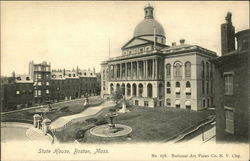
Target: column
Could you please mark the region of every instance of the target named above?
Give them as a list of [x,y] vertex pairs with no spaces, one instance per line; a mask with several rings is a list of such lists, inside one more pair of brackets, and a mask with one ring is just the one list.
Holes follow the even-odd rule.
[[152,78],[154,81],[155,77],[155,70],[154,72],[155,68],[154,65],[155,67],[155,61],[156,60],[152,59]]
[[155,63],[156,69],[155,68],[156,79],[158,79],[158,62],[157,64],[158,60],[157,58]]
[[116,81],[117,77],[117,65],[115,63],[114,68],[114,78]]
[[125,62],[125,80],[127,80],[127,62]]
[[136,71],[137,76],[137,80],[139,80],[139,61],[137,61],[137,73]]
[[108,67],[108,72],[109,70],[108,74],[109,72],[108,80],[109,82],[111,74],[110,73],[110,64]]
[[148,60],[146,60],[145,67],[146,71],[145,74],[145,78],[148,79],[148,72],[147,74],[148,70]]
[[143,77],[145,81],[146,78],[146,62],[147,61],[143,60],[143,70],[144,72]]
[[133,62],[131,62],[131,75],[130,76],[132,81],[133,79]]
[[114,69],[114,65],[112,65],[112,70],[113,68],[112,73],[112,80],[114,80],[114,72],[115,74]]
[[122,62],[120,65],[120,80],[122,80]]
[[[125,92],[125,96],[124,94],[125,98],[127,98],[127,86],[126,83],[124,88]],[[126,65],[125,64],[125,66],[126,66]]]

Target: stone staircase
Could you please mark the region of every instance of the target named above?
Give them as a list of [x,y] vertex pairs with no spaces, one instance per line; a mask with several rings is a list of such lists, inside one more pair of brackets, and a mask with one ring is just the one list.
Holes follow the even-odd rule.
[[38,141],[50,143],[54,140],[53,139],[52,137],[48,135],[44,135],[44,134],[41,129],[37,129],[37,128],[32,127],[30,128],[26,131],[26,135],[29,139],[31,141]]

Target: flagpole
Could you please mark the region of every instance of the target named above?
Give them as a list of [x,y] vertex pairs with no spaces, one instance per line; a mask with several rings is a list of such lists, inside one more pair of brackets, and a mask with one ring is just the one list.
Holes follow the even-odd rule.
[[109,59],[110,57],[110,38],[108,39],[109,51]]
[[156,29],[154,24],[154,50],[156,50],[156,30],[155,32]]

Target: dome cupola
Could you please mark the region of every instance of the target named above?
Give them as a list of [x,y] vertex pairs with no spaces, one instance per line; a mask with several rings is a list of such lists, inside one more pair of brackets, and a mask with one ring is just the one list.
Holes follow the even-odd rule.
[[136,27],[134,31],[134,37],[139,37],[143,38],[148,37],[146,38],[150,37],[154,36],[154,35],[163,39],[165,43],[165,32],[162,26],[159,22],[154,19],[154,8],[152,6],[148,5],[148,6],[144,8],[145,15],[144,20],[139,23]]

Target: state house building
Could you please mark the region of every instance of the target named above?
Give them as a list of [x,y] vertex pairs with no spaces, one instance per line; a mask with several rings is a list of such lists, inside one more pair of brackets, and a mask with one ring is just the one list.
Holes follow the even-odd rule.
[[117,57],[111,58],[101,63],[101,85],[102,87],[101,96],[105,98],[110,97],[111,93],[116,90],[120,90],[125,97],[132,100],[134,105],[152,107],[163,106],[188,109],[199,110],[213,106],[213,95],[214,87],[212,86],[213,82],[213,65],[208,61],[213,58],[217,57],[216,53],[196,45],[190,45],[186,44],[184,39],[180,39],[180,44],[172,43],[172,46],[166,45],[166,37],[164,29],[160,23],[154,19],[154,9],[151,5],[144,8],[145,14],[144,20],[139,23],[135,28],[133,38],[128,41],[122,48],[122,55]]

